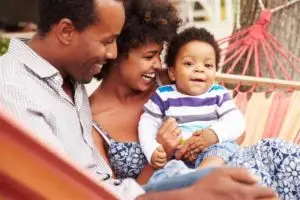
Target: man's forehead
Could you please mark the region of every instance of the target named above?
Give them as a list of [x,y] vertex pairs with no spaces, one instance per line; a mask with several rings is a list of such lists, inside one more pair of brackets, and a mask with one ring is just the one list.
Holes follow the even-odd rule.
[[122,1],[108,0],[96,0],[96,6],[95,11],[98,18],[98,20],[94,27],[96,32],[101,33],[102,37],[108,38],[109,40],[109,37],[115,37],[120,34],[122,28],[125,20],[125,13]]
[[95,3],[99,5],[107,5],[117,3],[122,3],[125,1],[121,0],[94,0]]

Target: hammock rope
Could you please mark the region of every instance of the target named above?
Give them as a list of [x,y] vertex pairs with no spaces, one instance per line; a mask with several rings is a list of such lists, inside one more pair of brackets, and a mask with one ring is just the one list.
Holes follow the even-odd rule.
[[[273,13],[269,10],[266,9],[262,10],[259,18],[255,24],[245,30],[241,30],[228,37],[225,38],[219,41],[220,46],[228,42],[231,44],[221,50],[221,55],[226,57],[221,65],[223,70],[225,65],[228,67],[223,72],[230,74],[234,73],[242,61],[244,62],[241,70],[240,75],[245,76],[249,73],[251,59],[254,63],[253,70],[254,76],[259,77],[267,76],[263,73],[262,66],[263,68],[262,62],[268,71],[264,73],[268,73],[271,78],[278,80],[282,79],[292,81],[292,75],[287,68],[287,65],[292,67],[293,71],[300,73],[300,67],[296,67],[300,65],[300,58],[299,58],[285,48],[268,32],[268,28],[271,22],[272,16]],[[284,5],[285,8],[295,3],[295,0]],[[274,70],[276,65],[279,70]],[[237,86],[240,87],[241,83],[238,83]],[[263,56],[264,60],[261,59]]]
[[299,3],[300,1],[300,0],[294,0],[292,1],[288,2],[290,1],[288,1],[284,4],[270,10],[273,14],[274,13],[283,9],[285,9],[295,4],[295,3]]
[[[237,105],[245,115],[247,123],[246,134],[243,146],[248,146],[255,143],[262,138],[274,137],[283,139],[300,144],[300,108],[300,82],[292,79],[292,71],[300,74],[300,59],[286,48],[269,33],[268,28],[271,22],[272,16],[275,12],[286,8],[300,1],[300,0],[287,1],[282,5],[270,10],[266,9],[262,0],[258,0],[261,10],[259,19],[249,28],[239,30],[232,35],[218,41],[221,48],[222,63],[220,63],[221,73],[217,73],[217,81],[221,84],[230,84],[234,86],[231,92]],[[291,67],[289,71],[287,67]],[[260,90],[263,86],[264,90]],[[237,70],[237,67],[242,67]]]

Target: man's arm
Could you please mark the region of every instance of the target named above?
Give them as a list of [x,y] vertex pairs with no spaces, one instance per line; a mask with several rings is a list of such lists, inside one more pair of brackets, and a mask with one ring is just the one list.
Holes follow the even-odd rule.
[[64,148],[61,142],[54,134],[48,123],[46,122],[43,114],[41,110],[42,108],[37,104],[39,103],[36,97],[31,96],[27,91],[26,87],[22,87],[22,85],[18,84],[19,87],[15,86],[15,83],[1,83],[0,88],[0,107],[6,112],[16,119],[27,128],[32,131],[34,137],[35,137],[47,144],[51,146],[56,152],[65,154]]
[[242,200],[240,199],[249,200],[270,200],[275,199],[275,195],[271,188],[260,186],[257,183],[258,180],[249,173],[246,169],[232,168],[225,168],[221,169],[217,169],[213,172],[203,178],[196,183],[187,188],[163,192],[150,192],[140,196],[135,200],[148,200],[161,199],[184,200]]
[[[162,199],[182,200],[189,199],[189,188],[185,188],[185,189],[174,190],[170,191],[160,192],[153,192],[147,193],[136,198],[136,200],[157,200],[159,199],[164,200]],[[200,198],[197,199],[200,200]]]

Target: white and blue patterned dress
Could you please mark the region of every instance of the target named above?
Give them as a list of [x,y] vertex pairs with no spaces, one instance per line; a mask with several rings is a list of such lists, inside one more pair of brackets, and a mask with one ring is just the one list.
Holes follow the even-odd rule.
[[116,141],[110,137],[98,123],[94,121],[93,126],[97,131],[109,145],[107,153],[108,158],[113,171],[117,179],[133,178],[136,179],[141,172],[147,162],[146,158],[142,151],[140,144],[137,142],[120,142]]
[[228,164],[229,166],[238,167],[244,167],[248,169],[261,178],[261,184],[272,187],[277,194],[281,199],[288,200],[300,200],[300,146],[282,140],[274,139],[265,139],[250,147],[246,148],[242,148],[235,153]]

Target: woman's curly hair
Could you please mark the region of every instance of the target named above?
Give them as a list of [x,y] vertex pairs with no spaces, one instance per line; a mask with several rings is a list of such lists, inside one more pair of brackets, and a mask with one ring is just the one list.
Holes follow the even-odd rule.
[[175,7],[167,0],[124,0],[125,13],[126,17],[124,26],[120,34],[117,39],[118,56],[117,60],[110,60],[104,65],[100,74],[95,77],[101,79],[107,77],[110,71],[110,69],[118,59],[123,59],[121,58],[127,57],[128,53],[131,49],[134,49],[146,44],[153,42],[160,44],[164,44],[164,42],[168,42],[176,33],[179,26],[180,26],[181,20],[178,16],[178,13]]
[[205,29],[203,28],[198,28],[192,27],[184,30],[180,33],[172,38],[168,46],[167,52],[165,58],[165,62],[167,66],[167,67],[171,67],[175,65],[175,63],[177,55],[182,47],[188,43],[192,41],[198,41],[205,42],[211,45],[213,48],[215,52],[216,60],[216,68],[218,71],[218,66],[220,59],[220,49],[217,42],[212,34]]

